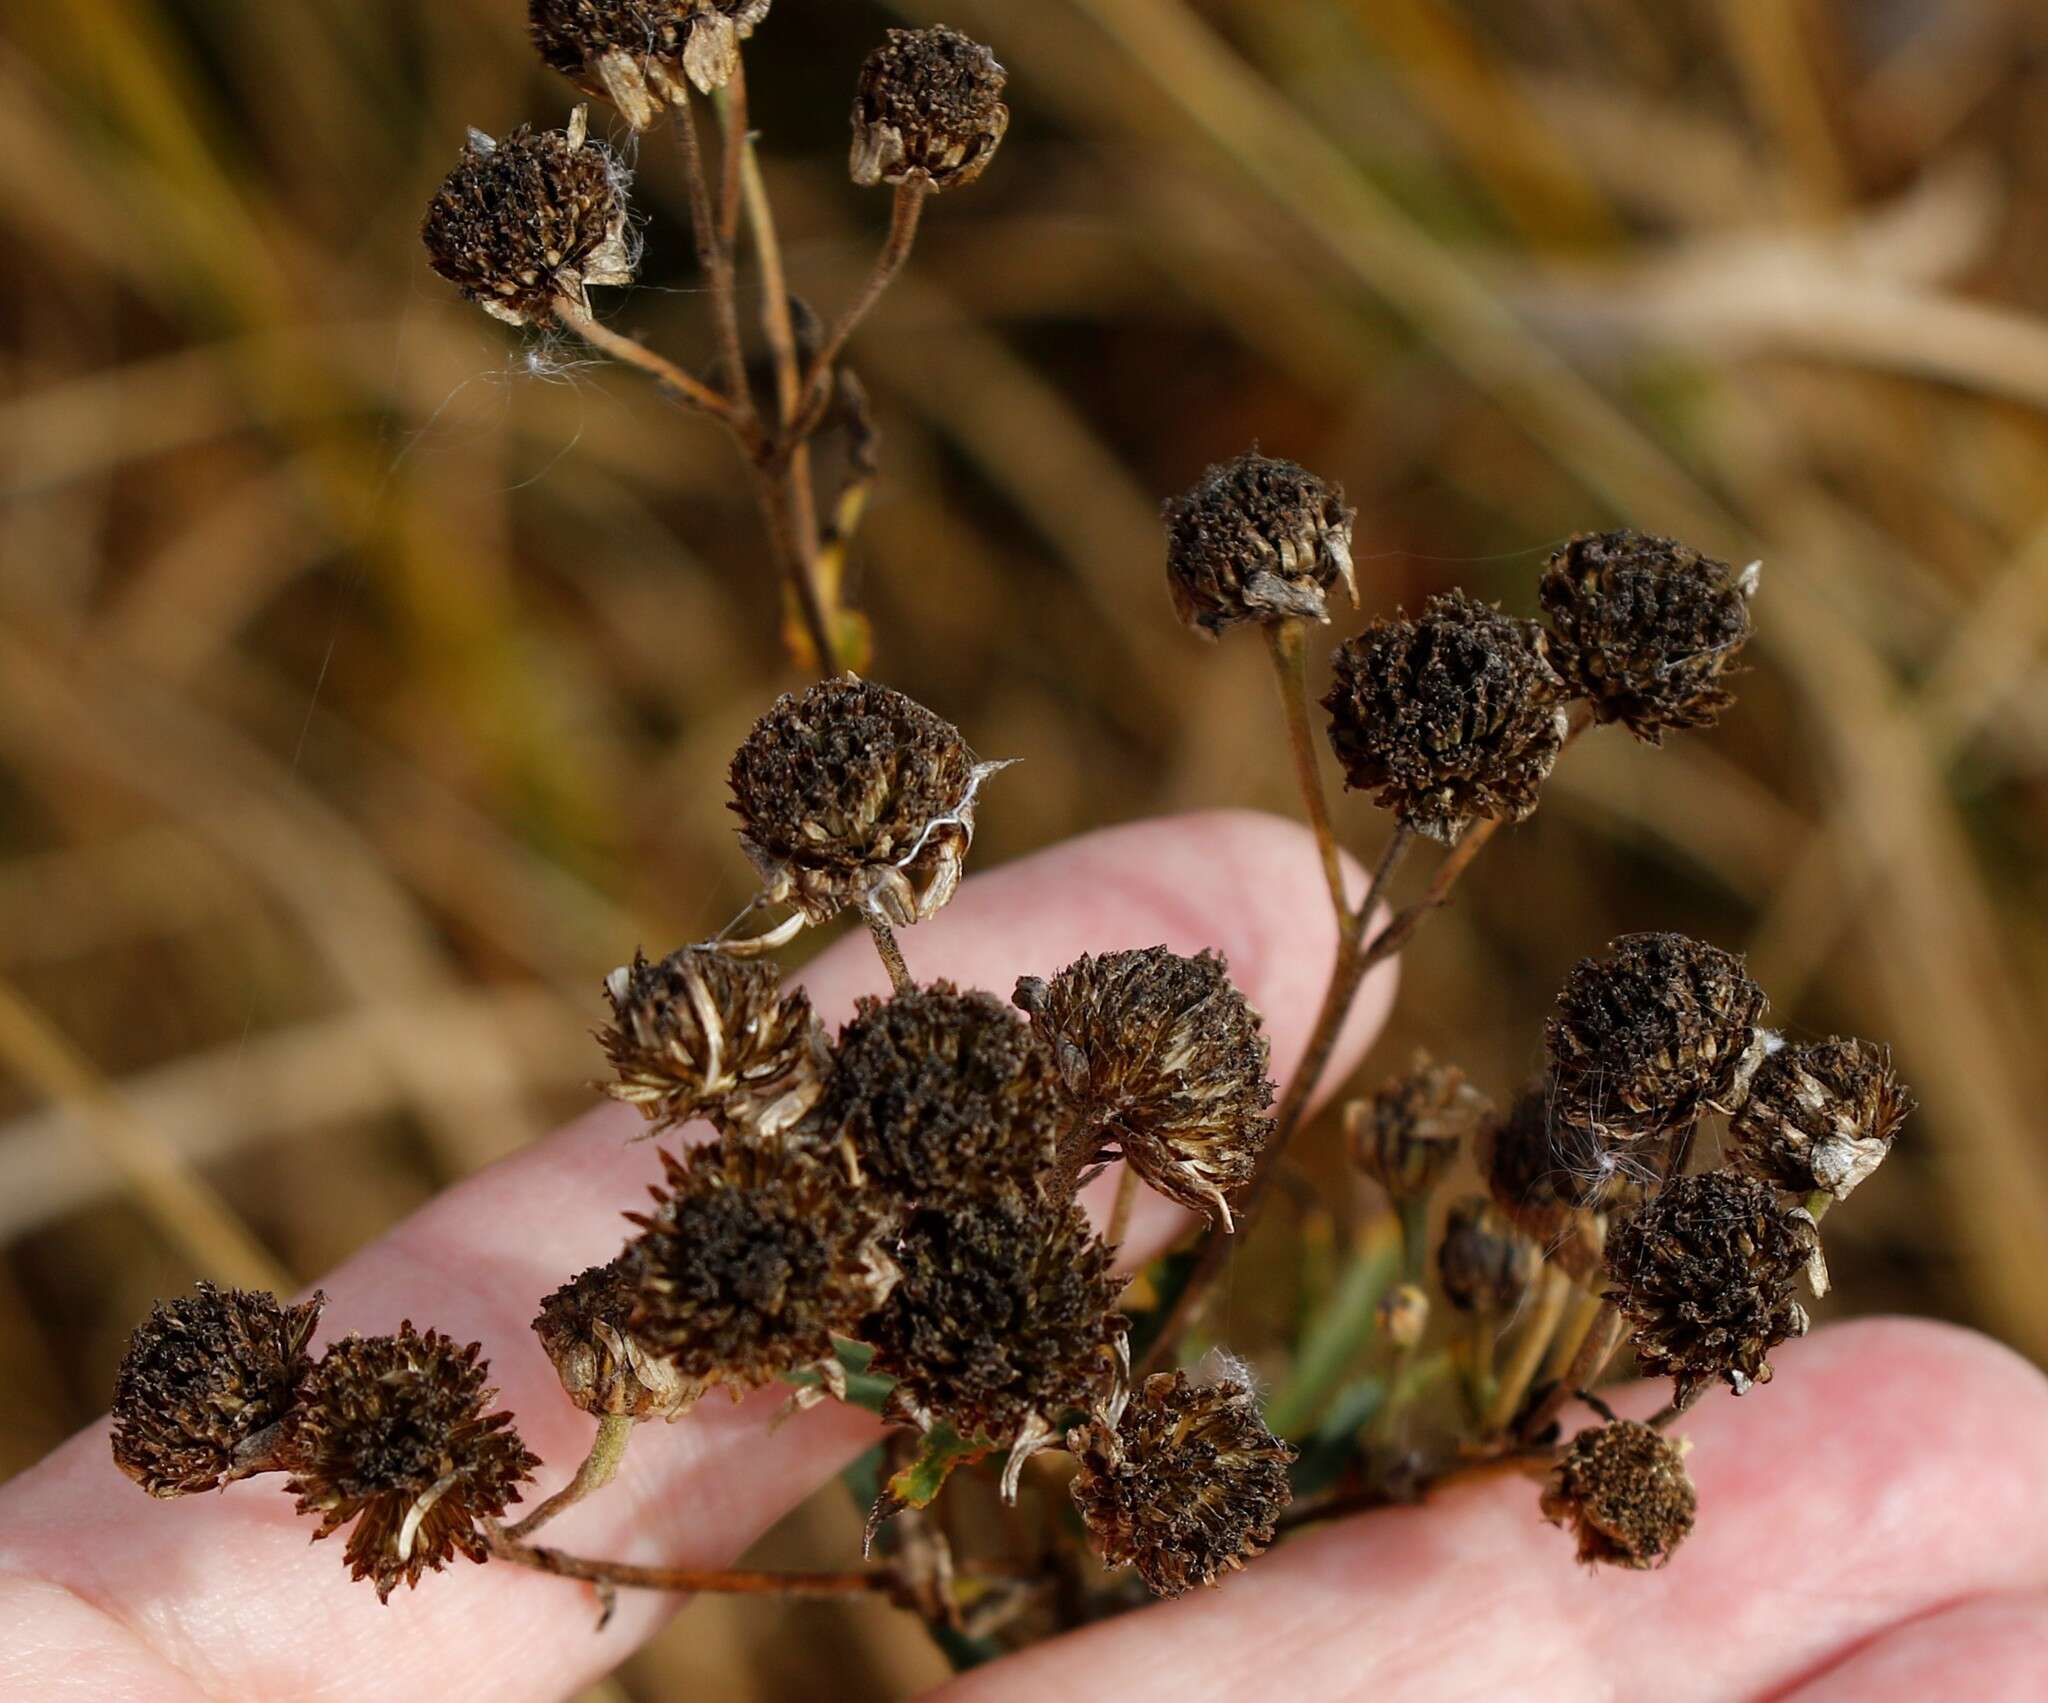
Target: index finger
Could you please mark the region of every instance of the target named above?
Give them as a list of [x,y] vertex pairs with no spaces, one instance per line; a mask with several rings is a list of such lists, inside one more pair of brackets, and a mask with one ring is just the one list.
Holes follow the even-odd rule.
[[[347,1580],[334,1544],[307,1549],[308,1530],[270,1478],[235,1484],[219,1495],[151,1505],[112,1466],[102,1423],[0,1492],[0,1574],[52,1583],[68,1595],[0,1581],[0,1618],[36,1625],[31,1674],[48,1683],[119,1648],[138,1661],[153,1653],[206,1691],[272,1696],[379,1695],[412,1686],[445,1696],[555,1697],[617,1665],[673,1605],[633,1594],[599,1635],[582,1589],[510,1566],[458,1567],[379,1607],[372,1592]],[[903,939],[913,973],[1007,992],[1017,974],[1052,972],[1085,951],[1160,944],[1185,953],[1214,946],[1268,1024],[1275,1074],[1285,1078],[1306,1042],[1334,951],[1334,928],[1314,847],[1303,829],[1271,817],[1235,811],[1152,822],[1101,832],[969,881],[950,908]],[[640,1126],[624,1108],[608,1108],[453,1188],[330,1276],[323,1334],[391,1331],[404,1316],[482,1345],[524,1439],[547,1463],[528,1503],[563,1483],[590,1442],[591,1421],[567,1402],[528,1325],[542,1297],[579,1270],[616,1254],[625,1233],[620,1217],[658,1173],[653,1145],[624,1140]],[[677,1425],[639,1427],[618,1483],[561,1519],[563,1545],[634,1562],[712,1566],[726,1562],[876,1437],[870,1415],[831,1404],[773,1426],[784,1397],[770,1389],[737,1406],[707,1402]],[[856,995],[887,989],[865,940],[835,945],[802,978],[828,1024],[848,1015]],[[1339,1075],[1379,1025],[1392,989],[1390,972],[1365,988],[1336,1063]],[[1182,1219],[1170,1208],[1134,1221],[1133,1241],[1161,1247]],[[128,1689],[101,1668],[94,1695],[167,1697],[166,1675]]]

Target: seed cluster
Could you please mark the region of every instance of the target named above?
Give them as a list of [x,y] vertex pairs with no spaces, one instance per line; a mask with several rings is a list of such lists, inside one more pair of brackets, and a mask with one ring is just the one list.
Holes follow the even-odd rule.
[[1485,1196],[1473,1196],[1455,1203],[1448,1216],[1438,1253],[1439,1280],[1446,1299],[1458,1310],[1497,1316],[1511,1314],[1527,1293],[1540,1268],[1540,1250],[1511,1224]]
[[512,1432],[510,1415],[489,1411],[488,1367],[476,1343],[462,1348],[436,1331],[416,1332],[408,1320],[395,1336],[345,1338],[330,1347],[309,1378],[292,1430],[286,1460],[299,1513],[320,1515],[316,1542],[352,1524],[344,1555],[353,1578],[371,1580],[382,1602],[401,1581],[414,1588],[425,1570],[440,1570],[458,1554],[482,1563],[489,1553],[478,1523],[501,1516],[540,1463]]
[[422,236],[433,269],[494,316],[514,325],[548,325],[563,299],[587,312],[587,287],[630,284],[635,260],[628,240],[625,172],[607,152],[586,142],[584,111],[579,108],[566,131],[535,131],[524,125],[500,141],[474,132],[460,160],[433,197],[423,221]]
[[674,1362],[632,1328],[638,1298],[639,1251],[635,1247],[603,1266],[589,1268],[545,1298],[532,1327],[572,1403],[596,1416],[627,1416],[635,1419],[674,1418],[687,1411],[702,1393],[702,1386],[685,1378]]
[[1002,97],[1008,75],[989,49],[945,25],[919,30],[893,29],[862,67],[853,106],[850,173],[858,186],[918,184],[935,191],[968,186],[985,171],[1006,132],[1011,114]]
[[1250,1180],[1273,1126],[1264,1113],[1273,1095],[1267,1046],[1258,1015],[1230,981],[1224,958],[1208,950],[1189,958],[1160,947],[1082,957],[1050,980],[1020,978],[1015,995],[1056,1060],[1076,1139],[1071,1170],[1119,1152],[1151,1188],[1230,1227],[1231,1217],[1226,1191]]
[[1080,1463],[1071,1494],[1107,1565],[1134,1567],[1154,1595],[1172,1597],[1199,1586],[1213,1586],[1263,1552],[1274,1539],[1276,1518],[1292,1499],[1288,1471],[1296,1452],[1269,1432],[1251,1390],[1233,1378],[1200,1385],[1176,1371],[1148,1378],[1115,1424],[1100,1416],[1069,1434],[1068,1446]]
[[1235,624],[1296,618],[1327,621],[1327,596],[1340,581],[1354,604],[1358,594],[1350,545],[1354,515],[1340,491],[1294,463],[1252,452],[1210,467],[1189,491],[1165,504],[1169,589],[1181,620],[1210,637]]
[[1665,1565],[1694,1525],[1698,1500],[1684,1463],[1686,1446],[1637,1421],[1618,1420],[1577,1433],[1554,1467],[1541,1497],[1544,1516],[1575,1533],[1581,1562],[1642,1569]]
[[740,45],[768,15],[773,0],[529,0],[529,24],[532,40],[543,61],[591,94],[610,99],[635,130],[645,130],[666,106],[687,107],[688,84],[707,94],[726,85],[739,63]]
[[1369,792],[1408,826],[1428,838],[1454,844],[1475,818],[1521,820],[1533,812],[1566,733],[1561,682],[1544,659],[1535,624],[1506,616],[1496,608],[1456,591],[1429,600],[1420,619],[1379,618],[1339,649],[1334,662],[1335,683],[1323,701],[1330,717],[1330,739],[1350,787]]
[[1783,1046],[1769,1055],[1755,1073],[1747,1098],[1729,1126],[1737,1165],[1774,1186],[1798,1193],[1820,1192],[1844,1199],[1882,1163],[1914,1104],[1893,1072],[1889,1050],[1861,1041],[1832,1038],[1820,1044]]
[[1419,1052],[1409,1071],[1386,1082],[1376,1094],[1347,1108],[1346,1129],[1353,1163],[1398,1202],[1426,1198],[1443,1181],[1464,1146],[1491,1115],[1491,1105],[1456,1066],[1438,1063]]
[[286,1421],[312,1364],[305,1349],[325,1303],[320,1294],[297,1306],[283,1306],[269,1293],[219,1289],[201,1281],[192,1296],[156,1306],[134,1334],[117,1374],[113,1404],[113,1456],[119,1468],[153,1496],[167,1498],[211,1490],[253,1473],[273,1470]]

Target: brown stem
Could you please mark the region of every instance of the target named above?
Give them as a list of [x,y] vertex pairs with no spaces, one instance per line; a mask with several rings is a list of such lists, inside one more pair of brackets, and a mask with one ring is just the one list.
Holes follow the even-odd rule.
[[1485,1435],[1500,1436],[1510,1427],[1523,1397],[1530,1385],[1565,1314],[1573,1287],[1566,1273],[1547,1263],[1543,1270],[1537,1298],[1514,1351],[1503,1370],[1484,1421]]
[[733,431],[750,453],[758,453],[758,427],[739,418],[731,401],[687,373],[679,366],[634,340],[601,325],[578,304],[560,296],[553,305],[556,321],[587,343],[616,360],[634,366],[654,379],[661,387],[685,403],[716,418]]
[[503,1532],[509,1542],[521,1543],[562,1512],[608,1485],[614,1478],[626,1452],[635,1423],[630,1416],[608,1415],[601,1417],[591,1449],[569,1484],[541,1503],[524,1518]]
[[1519,1450],[1492,1456],[1478,1463],[1463,1463],[1416,1486],[1395,1490],[1379,1485],[1335,1493],[1317,1501],[1298,1504],[1284,1512],[1276,1523],[1279,1531],[1285,1533],[1352,1514],[1411,1504],[1437,1492],[1551,1464],[1554,1452],[1545,1448]]
[[754,404],[748,387],[737,311],[735,261],[731,245],[724,239],[718,212],[714,210],[693,103],[686,87],[680,87],[673,109],[672,128],[683,164],[696,257],[711,296],[726,390],[738,419],[753,420]]
[[1140,1184],[1138,1173],[1126,1160],[1120,1178],[1104,1240],[1112,1248],[1120,1246],[1125,1239]]
[[1263,626],[1286,719],[1288,736],[1304,810],[1314,833],[1335,912],[1341,921],[1349,916],[1340,852],[1332,824],[1315,742],[1309,720],[1304,635],[1305,623],[1298,619],[1286,619]]
[[902,1586],[891,1569],[838,1572],[786,1573],[758,1570],[648,1566],[583,1557],[553,1548],[524,1544],[501,1529],[490,1536],[492,1557],[549,1574],[604,1586],[682,1592],[771,1595],[799,1598],[839,1598],[870,1595],[897,1596]]
[[916,984],[911,976],[892,927],[879,913],[871,909],[864,909],[863,915],[879,955],[889,974],[894,992],[899,994],[915,991]]
[[812,361],[801,389],[801,405],[796,414],[798,435],[807,435],[815,426],[829,398],[832,370],[852,335],[897,277],[911,254],[930,187],[925,183],[914,179],[897,186],[892,206],[890,226],[881,251],[861,291],[843,312]]
[[742,161],[749,142],[749,101],[743,63],[736,60],[731,77],[716,98],[721,121],[721,171],[718,216],[719,241],[729,255],[736,254],[742,203]]
[[1525,1442],[1540,1436],[1575,1394],[1591,1387],[1626,1336],[1626,1324],[1611,1302],[1605,1303],[1569,1366],[1519,1427],[1519,1435]]

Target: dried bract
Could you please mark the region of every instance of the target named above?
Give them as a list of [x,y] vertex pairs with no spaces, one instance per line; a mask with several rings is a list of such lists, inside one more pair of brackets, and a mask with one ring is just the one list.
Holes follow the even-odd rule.
[[1212,636],[1233,624],[1298,618],[1327,621],[1327,595],[1340,581],[1355,605],[1356,585],[1350,538],[1355,511],[1346,505],[1342,491],[1294,463],[1250,453],[1210,467],[1189,491],[1165,504],[1169,587],[1179,618],[1194,629]]
[[1322,701],[1331,718],[1330,740],[1351,788],[1368,791],[1416,832],[1450,845],[1475,818],[1521,820],[1531,813],[1560,749],[1567,724],[1561,703],[1562,684],[1541,654],[1536,627],[1458,592],[1431,598],[1420,619],[1381,618],[1339,648],[1334,663],[1335,684]]
[[1251,1179],[1273,1126],[1264,1113],[1272,1098],[1267,1046],[1258,1015],[1230,981],[1226,961],[1213,951],[1185,957],[1159,947],[1082,957],[1051,979],[1020,978],[1014,998],[1051,1049],[1075,1115],[1076,1155],[1083,1165],[1115,1150],[1157,1191],[1232,1228],[1226,1191]]
[[1668,1438],[1647,1424],[1619,1419],[1576,1434],[1553,1468],[1541,1497],[1541,1510],[1553,1523],[1573,1529],[1581,1562],[1641,1569],[1664,1565],[1693,1527],[1698,1499],[1684,1464],[1688,1445]]
[[1462,1147],[1491,1113],[1491,1105],[1456,1066],[1435,1063],[1426,1053],[1418,1052],[1408,1072],[1387,1081],[1371,1098],[1347,1106],[1344,1119],[1352,1160],[1397,1202],[1425,1197],[1444,1179]]
[[1511,1313],[1521,1302],[1535,1278],[1541,1263],[1538,1249],[1482,1195],[1459,1200],[1450,1211],[1438,1251],[1438,1277],[1447,1300],[1461,1311],[1498,1315]]
[[585,1271],[546,1298],[532,1326],[573,1404],[594,1415],[673,1419],[688,1410],[703,1388],[684,1378],[670,1360],[656,1351],[631,1327],[638,1296],[637,1257],[629,1254]]
[[1273,1539],[1277,1517],[1292,1499],[1288,1471],[1295,1452],[1269,1432],[1252,1391],[1234,1380],[1195,1385],[1180,1371],[1148,1377],[1115,1424],[1100,1416],[1068,1433],[1067,1446],[1081,1463],[1071,1493],[1106,1565],[1135,1567],[1154,1595],[1175,1597],[1196,1586],[1213,1586],[1263,1552]]
[[610,153],[586,141],[586,111],[578,107],[566,131],[536,132],[524,125],[500,142],[473,130],[460,161],[431,200],[421,230],[432,268],[492,315],[513,325],[548,324],[562,299],[588,313],[588,286],[622,286],[631,283],[635,257],[628,239],[627,174]]
[[275,1469],[285,1424],[311,1363],[304,1349],[324,1306],[324,1296],[287,1307],[266,1291],[218,1290],[202,1281],[193,1295],[154,1306],[148,1319],[134,1331],[118,1372],[112,1406],[112,1453],[119,1468],[153,1496],[167,1498],[209,1490],[252,1474]]
[[871,1186],[901,1201],[918,1202],[954,1193],[983,1197],[1033,1194],[1052,1173],[1067,1116],[1051,1053],[1021,1018],[994,995],[939,982],[882,1000],[865,999],[841,1034],[825,1094],[809,1128],[846,1144]]
[[1008,128],[1010,113],[1001,99],[1008,74],[989,49],[945,25],[924,29],[893,29],[867,59],[860,74],[852,115],[851,178],[858,185],[921,183],[935,191],[966,186],[983,174]]
[[701,1115],[729,1133],[772,1138],[798,1121],[818,1099],[829,1063],[829,1043],[802,990],[783,992],[776,970],[764,963],[737,959],[714,948],[689,946],[654,964],[637,955],[605,980],[614,1020],[598,1037],[618,1076],[603,1091],[636,1107],[659,1131]]
[[886,1300],[898,1271],[886,1248],[889,1224],[869,1197],[849,1187],[842,1172],[796,1149],[722,1142],[679,1157],[663,1153],[666,1190],[655,1190],[656,1211],[631,1217],[644,1233],[629,1247],[625,1268],[637,1287],[628,1329],[690,1385],[724,1387],[734,1398],[797,1370],[834,1364],[833,1335],[853,1335],[863,1316]]
[[1540,583],[1539,596],[1550,621],[1549,657],[1575,693],[1587,699],[1598,722],[1619,722],[1645,743],[1659,744],[1666,730],[1711,726],[1734,700],[1721,682],[1752,633],[1750,605],[1759,577],[1755,564],[1740,572],[1670,539],[1621,531],[1575,537],[1552,558]]
[[1114,1411],[1128,1373],[1125,1320],[1113,1310],[1120,1287],[1108,1251],[1077,1206],[958,1199],[912,1215],[896,1251],[903,1275],[885,1307],[868,1320],[860,1336],[876,1348],[873,1369],[899,1380],[891,1397],[894,1413],[923,1429],[943,1420],[963,1438],[981,1438],[1013,1449],[1005,1486],[1013,1491],[1023,1458],[1056,1440],[1055,1424],[1069,1410]]
[[1767,1356],[1772,1346],[1806,1332],[1808,1316],[1793,1296],[1795,1281],[1815,1269],[1820,1243],[1812,1218],[1801,1209],[1784,1210],[1769,1185],[1722,1171],[1676,1178],[1614,1229],[1606,1249],[1607,1295],[1633,1327],[1637,1365],[1648,1376],[1673,1376],[1677,1401],[1688,1402],[1699,1385],[1721,1377],[1739,1394],[1771,1377]]
[[494,1392],[476,1343],[462,1349],[437,1331],[416,1332],[408,1320],[395,1336],[348,1336],[330,1347],[310,1376],[289,1443],[287,1492],[298,1497],[297,1512],[322,1516],[316,1542],[354,1522],[344,1553],[352,1578],[372,1580],[382,1602],[401,1581],[415,1588],[424,1570],[439,1570],[458,1554],[482,1563],[489,1552],[478,1522],[500,1518],[540,1463],[511,1428],[510,1414],[489,1411]]
[[740,45],[767,16],[773,0],[529,0],[530,34],[543,60],[587,92],[609,99],[635,131],[645,131],[668,105],[686,106],[689,83],[705,94],[726,85],[739,63]]
[[972,837],[977,794],[982,780],[1002,764],[975,762],[956,728],[898,691],[843,676],[781,698],[755,726],[732,760],[729,777],[744,850],[764,881],[764,901],[791,904],[804,922],[823,923],[851,904],[871,909],[895,924],[913,924],[937,912],[954,894]]
[[1561,1119],[1623,1141],[1682,1129],[1705,1110],[1734,1111],[1768,1043],[1761,1022],[1767,1003],[1762,989],[1746,975],[1740,957],[1675,933],[1642,933],[1617,938],[1605,957],[1581,960],[1569,973],[1545,1032],[1554,1078],[1553,1112]]
[[1755,1073],[1746,1101],[1729,1126],[1735,1161],[1740,1168],[1776,1186],[1803,1194],[1819,1191],[1844,1199],[1877,1169],[1914,1106],[1910,1095],[1894,1074],[1888,1049],[1858,1040],[1832,1038],[1824,1043],[1783,1047],[1769,1055]]

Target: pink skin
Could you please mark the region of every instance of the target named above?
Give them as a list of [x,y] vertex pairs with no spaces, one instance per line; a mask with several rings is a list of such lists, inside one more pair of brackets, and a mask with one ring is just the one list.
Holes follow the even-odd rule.
[[[1536,1514],[1534,1487],[1512,1479],[1462,1487],[1419,1509],[1357,1518],[1292,1542],[1228,1585],[1054,1643],[961,1681],[962,1696],[1266,1696],[1281,1672],[1290,1698],[1762,1696],[1916,1700],[1960,1679],[1980,1698],[2040,1696],[2048,1652],[2048,1386],[2004,1350],[1962,1333],[1919,1323],[1847,1326],[1781,1352],[1779,1381],[1740,1402],[1715,1396],[1687,1418],[1702,1497],[1701,1529],[1665,1573],[1592,1576]],[[607,1632],[593,1633],[587,1592],[504,1565],[457,1565],[383,1607],[342,1571],[338,1539],[314,1546],[271,1479],[180,1502],[151,1504],[111,1466],[102,1423],[0,1492],[0,1697],[176,1700],[202,1696],[559,1698],[615,1665],[676,1606],[629,1592]],[[905,937],[913,971],[1007,992],[1018,973],[1048,973],[1086,949],[1219,946],[1270,1026],[1279,1076],[1301,1050],[1332,941],[1316,858],[1297,828],[1238,813],[1144,824],[1102,833],[970,882],[946,913]],[[548,1288],[619,1245],[619,1212],[657,1172],[652,1148],[623,1142],[634,1121],[609,1109],[452,1190],[324,1281],[331,1302],[323,1333],[391,1330],[403,1316],[482,1343],[525,1438],[548,1462],[527,1504],[561,1484],[588,1442],[591,1425],[562,1399],[527,1323]],[[550,1528],[563,1546],[635,1560],[721,1565],[874,1438],[868,1416],[828,1406],[774,1426],[782,1400],[771,1392],[638,1432],[619,1485]],[[805,978],[828,1022],[883,980],[863,939],[824,954]],[[1355,1063],[1392,997],[1390,975],[1369,984],[1337,1064]],[[1164,1246],[1185,1220],[1151,1196],[1132,1227],[1134,1253]],[[1646,1412],[1656,1394],[1630,1391],[1623,1410]]]

